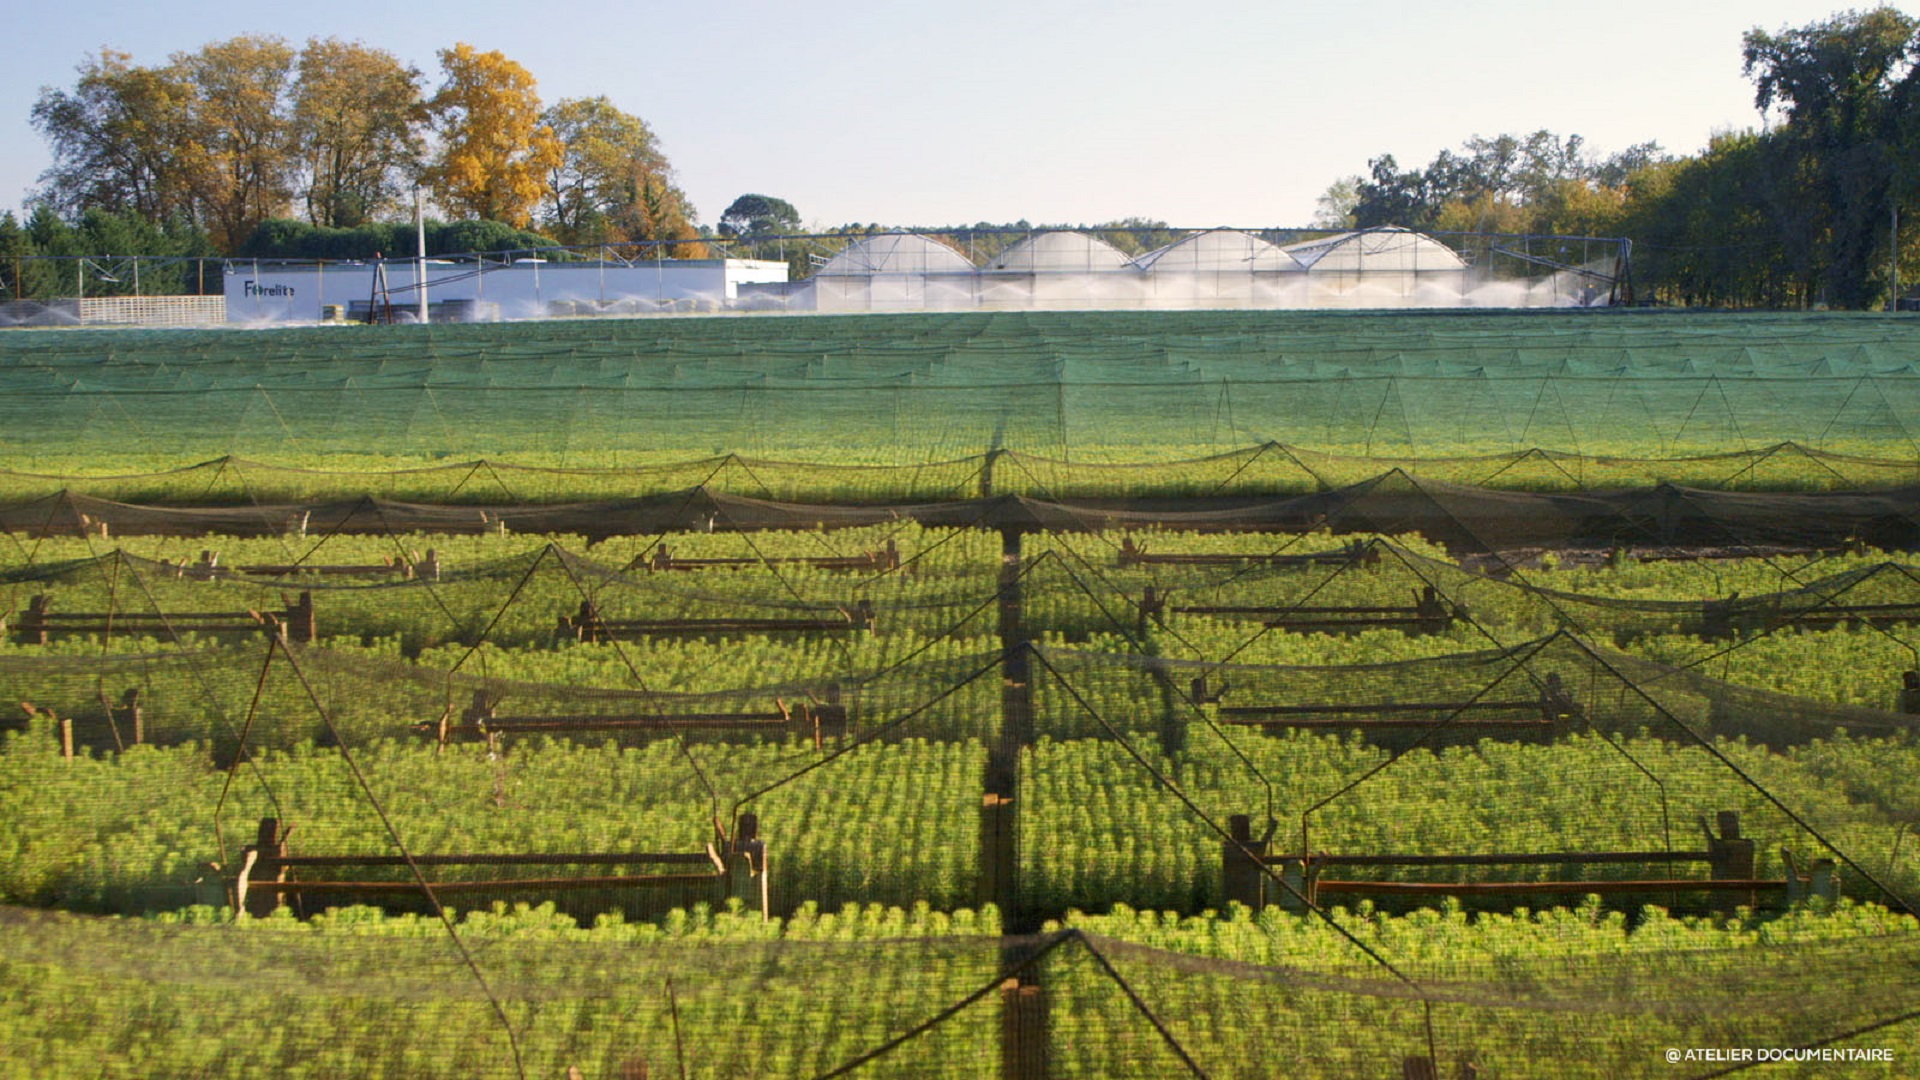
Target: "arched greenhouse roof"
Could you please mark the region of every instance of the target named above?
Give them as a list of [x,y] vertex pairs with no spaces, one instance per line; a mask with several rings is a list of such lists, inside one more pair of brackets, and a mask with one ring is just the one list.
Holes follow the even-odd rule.
[[1296,271],[1303,269],[1298,262],[1280,248],[1249,233],[1231,229],[1219,228],[1191,234],[1171,244],[1141,256],[1136,262],[1143,270],[1176,273],[1271,271]]
[[817,276],[868,276],[890,274],[970,273],[976,269],[968,259],[947,245],[917,234],[901,232],[892,232],[862,239],[850,245],[827,261],[817,272]]
[[1034,234],[1013,245],[990,260],[984,269],[991,271],[1032,272],[1111,271],[1131,268],[1132,262],[1128,256],[1098,236],[1065,230],[1054,230]]
[[1463,269],[1466,264],[1451,248],[1427,235],[1401,227],[1383,227],[1344,233],[1317,240],[1287,246],[1283,249],[1311,272],[1437,271]]

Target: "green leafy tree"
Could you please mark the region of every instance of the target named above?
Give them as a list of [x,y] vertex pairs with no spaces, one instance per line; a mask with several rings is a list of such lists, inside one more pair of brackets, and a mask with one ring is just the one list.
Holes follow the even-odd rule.
[[1176,241],[1182,234],[1163,220],[1134,216],[1101,223],[1094,227],[1102,239],[1128,255],[1135,256],[1163,247]]
[[1886,223],[1898,190],[1912,183],[1912,170],[1904,165],[1920,123],[1920,80],[1914,62],[1920,55],[1920,21],[1888,6],[1865,12],[1845,12],[1827,20],[1774,34],[1755,28],[1743,37],[1744,72],[1755,81],[1757,108],[1783,110],[1788,121],[1777,137],[1793,148],[1811,182],[1817,213],[1812,223],[1823,292],[1835,306],[1864,307],[1874,303],[1882,286],[1874,277],[1885,250]]
[[617,108],[605,97],[563,100],[547,110],[542,119],[563,145],[560,162],[551,170],[543,223],[548,231],[570,244],[663,240],[690,240],[698,236],[693,224],[695,214],[683,191],[674,183],[670,166],[652,130],[639,118]]
[[1354,211],[1360,199],[1360,185],[1364,182],[1362,177],[1354,175],[1335,180],[1316,200],[1316,209],[1312,224],[1317,229],[1342,230],[1354,228]]
[[792,204],[783,199],[759,194],[743,194],[728,206],[719,219],[719,230],[723,236],[751,239],[799,233],[802,229],[800,215]]
[[259,222],[285,211],[292,203],[296,170],[295,133],[287,102],[294,74],[295,50],[283,40],[275,37],[241,36],[174,56],[172,65],[193,89],[186,139],[178,147],[183,174],[193,196],[197,216],[223,250],[235,248]]
[[354,227],[396,209],[418,168],[423,148],[420,118],[422,73],[383,50],[330,38],[309,40],[299,55],[297,77],[292,94],[292,115],[307,219],[317,226]]
[[34,202],[48,204],[56,212],[77,212],[91,208],[135,211],[155,220],[192,212],[193,204],[182,161],[195,94],[193,86],[179,70],[135,67],[129,54],[105,49],[78,67],[79,77],[71,90],[44,88],[31,109],[31,123],[51,147],[52,164],[41,176]]
[[1388,154],[1368,161],[1369,176],[1358,185],[1358,196],[1352,211],[1355,227],[1360,228],[1399,226],[1414,228],[1431,228],[1445,199],[1441,178],[1429,174],[1447,171],[1451,158],[1444,153],[1430,169],[1401,170],[1395,156]]
[[1668,303],[1705,306],[1795,306],[1808,300],[1817,275],[1811,262],[1814,208],[1791,148],[1774,137],[1748,132],[1717,136],[1700,155],[1648,164],[1630,174],[1617,230],[1634,239],[1635,274],[1641,293]]

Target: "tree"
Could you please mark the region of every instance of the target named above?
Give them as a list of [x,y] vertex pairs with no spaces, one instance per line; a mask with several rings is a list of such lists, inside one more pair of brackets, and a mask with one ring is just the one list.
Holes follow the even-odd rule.
[[[353,228],[317,227],[300,220],[280,219],[263,222],[237,253],[243,257],[305,259],[367,259],[379,253],[412,252],[416,241],[415,225],[412,221],[363,224]],[[511,252],[554,247],[554,239],[540,234],[517,230],[497,221],[462,221],[447,223],[429,220],[425,224],[428,255],[464,254],[470,252]]]
[[658,240],[690,240],[698,234],[693,227],[694,212],[685,195],[673,182],[671,168],[646,122],[615,107],[608,98],[561,100],[542,116],[563,146],[561,161],[550,171],[545,224],[549,230],[570,244]]
[[1136,256],[1168,245],[1178,240],[1184,234],[1171,228],[1166,221],[1133,216],[1097,224],[1094,228],[1101,230],[1097,235],[1125,254]]
[[303,182],[302,196],[308,221],[318,226],[354,227],[395,209],[417,169],[422,150],[420,127],[421,73],[386,51],[332,38],[309,40],[298,57],[298,76],[292,94],[292,117]]
[[183,174],[199,215],[218,246],[229,251],[245,239],[259,222],[283,212],[292,201],[296,164],[294,130],[286,105],[294,70],[295,51],[284,41],[275,37],[243,36],[205,46],[195,53],[174,55],[173,66],[194,90],[185,139],[178,147]]
[[1668,302],[1696,305],[1784,307],[1810,299],[1818,276],[1808,257],[1814,248],[1810,231],[1812,208],[1794,153],[1774,136],[1748,132],[1716,136],[1701,155],[1677,160],[1661,159],[1631,173],[1626,184],[1628,195],[1615,229],[1634,238],[1634,272],[1642,292]]
[[1901,189],[1914,181],[1898,167],[1913,148],[1913,137],[1920,124],[1920,82],[1915,72],[1920,21],[1883,6],[1867,12],[1846,12],[1822,22],[1773,34],[1754,28],[1743,37],[1743,71],[1756,82],[1756,106],[1765,113],[1779,106],[1789,121],[1778,135],[1797,149],[1818,200],[1817,227],[1825,290],[1832,304],[1863,308],[1875,300],[1874,272],[1882,252],[1883,225]]
[[[1386,226],[1401,226],[1411,228],[1430,228],[1438,213],[1442,201],[1428,170],[1400,171],[1396,158],[1389,154],[1368,161],[1370,177],[1358,184],[1358,197],[1352,211],[1355,227],[1364,229]],[[1444,150],[1436,162],[1439,171],[1444,171],[1452,158]]]
[[744,194],[736,199],[722,214],[719,221],[721,235],[751,239],[801,232],[802,227],[800,217],[793,205],[782,199],[758,194]]
[[1316,209],[1312,224],[1316,229],[1347,230],[1354,228],[1354,211],[1360,199],[1360,187],[1364,178],[1356,175],[1341,178],[1330,184],[1326,191],[1316,199]]
[[548,176],[564,161],[563,148],[551,129],[541,122],[541,104],[533,75],[498,51],[481,53],[463,42],[438,54],[446,80],[425,108],[441,140],[440,152],[422,177],[445,207],[482,219],[498,220],[523,229],[548,192]]
[[1544,129],[1527,135],[1471,136],[1458,153],[1443,149],[1426,168],[1402,171],[1391,154],[1370,161],[1370,179],[1353,178],[1355,198],[1351,213],[1357,227],[1398,226],[1446,231],[1507,233],[1588,232],[1617,216],[1625,201],[1627,177],[1635,170],[1664,159],[1656,142],[1640,143],[1608,158],[1595,160],[1578,134],[1561,137]]
[[79,78],[71,91],[43,88],[31,111],[31,123],[49,143],[54,162],[42,175],[33,202],[50,204],[56,211],[77,212],[90,208],[134,211],[155,220],[191,213],[193,200],[179,164],[179,148],[186,139],[194,89],[178,70],[133,67],[130,55],[105,49],[78,68]]

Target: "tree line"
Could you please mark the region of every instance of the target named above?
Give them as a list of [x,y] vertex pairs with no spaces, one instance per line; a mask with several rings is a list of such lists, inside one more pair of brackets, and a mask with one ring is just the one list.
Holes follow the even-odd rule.
[[199,231],[222,255],[246,252],[265,223],[274,223],[283,242],[297,223],[315,230],[359,230],[378,222],[409,217],[416,184],[451,216],[539,230],[548,243],[577,244],[696,240],[696,216],[651,128],[604,97],[542,102],[532,73],[497,51],[483,52],[463,43],[439,52],[440,78],[430,94],[425,75],[385,50],[336,39],[312,39],[299,48],[277,37],[245,35],[172,56],[163,64],[143,67],[127,54],[106,49],[82,64],[72,87],[43,89],[31,109],[31,122],[49,144],[53,159],[31,201],[74,220],[90,212],[130,214],[175,231]]
[[1560,137],[1550,132],[1468,139],[1459,151],[1445,150],[1423,168],[1403,169],[1390,153],[1369,161],[1369,174],[1336,182],[1320,200],[1321,224],[1361,227],[1392,224],[1424,229],[1624,237],[1633,240],[1633,271],[1642,296],[1674,304],[1778,308],[1817,305],[1857,309],[1884,305],[1896,283],[1920,280],[1920,244],[1896,226],[1901,216],[1920,227],[1915,208],[1920,182],[1920,20],[1883,6],[1777,32],[1751,29],[1742,40],[1744,71],[1756,87],[1755,105],[1770,122],[1763,130],[1716,134],[1702,153],[1672,156],[1650,141],[1603,158],[1590,153],[1578,136]]
[[[434,252],[658,241],[675,257],[705,256],[704,236],[726,238],[735,254],[786,258],[799,276],[848,240],[885,227],[852,223],[807,246],[767,240],[804,231],[796,208],[773,195],[744,194],[719,217],[717,232],[702,226],[649,126],[602,96],[542,105],[531,73],[503,55],[460,44],[439,53],[439,85],[380,48],[319,38],[298,49],[279,38],[242,35],[146,68],[109,49],[85,61],[73,86],[42,90],[31,118],[54,152],[26,225],[0,214],[0,297],[38,294],[20,267],[22,255],[102,252],[345,258],[412,249],[389,222],[406,218],[416,184],[457,221],[428,238]],[[1897,224],[1920,190],[1920,21],[1885,6],[1780,31],[1749,30],[1741,50],[1764,129],[1716,134],[1701,153],[1676,157],[1651,141],[1599,156],[1578,136],[1543,131],[1472,138],[1413,169],[1385,153],[1326,190],[1313,225],[1328,229],[1397,225],[1431,231],[1626,237],[1633,242],[1633,278],[1641,297],[1683,305],[1864,308],[1884,304],[1898,281],[1920,282],[1920,249]],[[1017,238],[992,233],[1024,222],[926,229],[981,260]],[[1174,238],[1164,222],[1135,217],[1096,227],[1125,252]]]

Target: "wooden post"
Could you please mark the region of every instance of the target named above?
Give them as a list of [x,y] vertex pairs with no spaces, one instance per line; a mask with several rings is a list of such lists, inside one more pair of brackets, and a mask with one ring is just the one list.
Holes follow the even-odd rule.
[[1190,690],[1189,698],[1193,705],[1217,704],[1221,699],[1221,695],[1227,688],[1224,681],[1221,690],[1210,690],[1205,674],[1194,678],[1190,682]]
[[576,614],[571,617],[563,615],[559,617],[557,630],[560,636],[573,638],[580,641],[590,643],[598,643],[603,640],[604,635],[601,618],[596,605],[590,600],[583,600]]
[[849,607],[841,609],[848,619],[852,629],[872,632],[875,628],[875,614],[871,599],[862,598]]
[[1256,856],[1266,853],[1267,842],[1252,838],[1249,815],[1237,814],[1229,818],[1230,839],[1222,844],[1223,899],[1225,903],[1241,903],[1257,913],[1265,907],[1265,876]]
[[1737,599],[1738,593],[1726,600],[1710,600],[1703,603],[1701,617],[1701,638],[1709,640],[1730,638],[1733,634],[1733,621],[1732,600]]
[[1047,1075],[1047,1007],[1043,988],[1036,982],[1028,979],[1010,978],[1001,983],[1000,992],[1002,1007],[1002,1080],[1044,1080]]
[[1834,859],[1827,857],[1813,860],[1804,874],[1789,850],[1782,848],[1781,855],[1787,870],[1787,899],[1790,905],[1817,897],[1832,901],[1838,898],[1837,864]]
[[[495,711],[484,688],[474,690],[470,705],[460,715],[459,724],[469,730],[485,731],[489,722],[495,717]],[[439,730],[440,744],[444,747],[449,743],[454,732],[450,725],[450,716],[443,714]],[[490,740],[493,732],[487,732]]]
[[1287,888],[1280,889],[1276,899],[1284,909],[1296,912],[1304,912],[1309,904],[1315,903],[1313,875],[1308,869],[1304,860],[1285,860],[1279,867],[1281,880]]
[[770,917],[770,901],[765,841],[758,837],[756,814],[742,813],[739,818],[724,861],[727,871],[728,896],[740,899],[748,910],[758,910],[766,922]]
[[[1722,811],[1717,814],[1718,836],[1701,821],[1707,840],[1711,880],[1752,880],[1755,875],[1755,841],[1742,837],[1738,812]],[[1737,898],[1734,894],[1716,893],[1716,909],[1725,914],[1731,914]],[[1757,896],[1749,892],[1745,896],[1748,907],[1757,906]]]
[[72,760],[75,755],[73,721],[71,717],[58,717],[57,721],[58,735],[60,740],[63,759]]
[[1417,634],[1443,634],[1451,624],[1454,612],[1450,605],[1440,597],[1435,586],[1428,585],[1424,587],[1416,602]]
[[294,643],[310,644],[317,640],[317,620],[311,591],[302,591],[296,602],[288,605],[284,614],[287,639]]
[[1543,721],[1557,729],[1586,719],[1584,710],[1577,702],[1572,691],[1566,688],[1559,672],[1550,672],[1546,677],[1540,701]]
[[1908,671],[1903,673],[1903,682],[1898,701],[1898,711],[1910,715],[1920,715],[1920,671]]
[[1137,546],[1131,536],[1123,537],[1118,556],[1118,567],[1125,568],[1139,565],[1141,559],[1146,553],[1146,549],[1142,546]]
[[803,705],[802,713],[811,726],[813,739],[816,750],[823,750],[826,740],[844,737],[848,731],[848,709],[842,702],[839,684],[830,684],[826,687],[824,700]]
[[130,687],[122,696],[119,707],[122,717],[128,722],[132,745],[144,744],[144,709],[140,702],[140,689]]
[[1149,586],[1145,589],[1139,609],[1138,631],[1143,634],[1147,632],[1150,618],[1161,614],[1165,608],[1165,598],[1159,594],[1153,586]]
[[1439,1071],[1434,1059],[1424,1056],[1410,1056],[1403,1059],[1402,1072],[1402,1080],[1439,1080]]
[[1383,557],[1378,546],[1366,541],[1357,539],[1349,542],[1348,548],[1349,562],[1360,565],[1363,569],[1376,570],[1382,563]]
[[1836,859],[1830,858],[1821,858],[1812,861],[1810,878],[1810,895],[1832,901],[1837,900],[1839,895],[1839,882]]
[[48,643],[48,625],[47,616],[50,610],[51,596],[44,594],[32,596],[28,609],[17,622],[15,629],[21,643],[44,645]]
[[255,845],[245,850],[252,859],[252,867],[243,870],[241,879],[245,886],[244,896],[237,898],[249,915],[256,917],[268,917],[282,905],[282,894],[268,885],[285,880],[286,868],[281,861],[287,856],[287,846],[277,818],[262,818],[259,823]]

